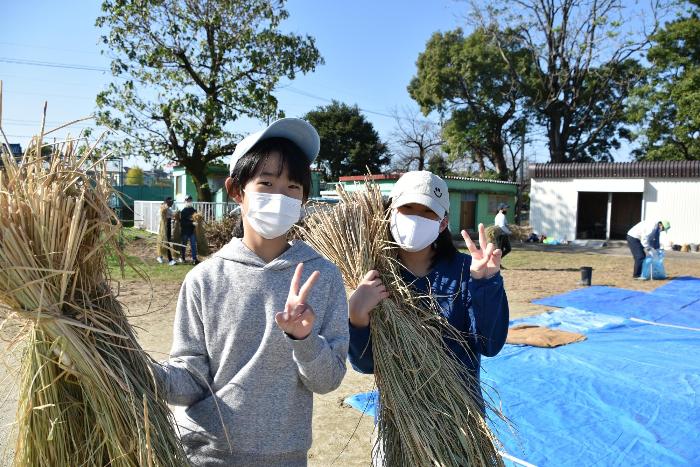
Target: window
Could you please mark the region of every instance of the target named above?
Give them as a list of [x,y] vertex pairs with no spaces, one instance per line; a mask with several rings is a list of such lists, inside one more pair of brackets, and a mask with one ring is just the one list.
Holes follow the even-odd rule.
[[175,177],[175,192],[176,196],[184,193],[183,187],[184,183],[184,179],[185,177],[184,175],[180,175]]

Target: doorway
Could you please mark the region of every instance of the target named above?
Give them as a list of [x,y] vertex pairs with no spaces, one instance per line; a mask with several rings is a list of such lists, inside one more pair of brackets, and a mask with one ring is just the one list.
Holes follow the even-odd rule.
[[624,240],[630,228],[641,221],[643,193],[612,193],[610,228],[610,234],[608,238],[616,240]]
[[578,197],[577,218],[576,239],[606,239],[607,215],[608,200],[609,194],[605,192],[579,192]]
[[476,204],[477,198],[475,193],[463,193],[461,197],[460,208],[460,224],[461,228],[470,231],[475,231],[476,227]]
[[617,240],[625,239],[629,229],[641,220],[643,194],[636,192],[578,192],[576,239]]

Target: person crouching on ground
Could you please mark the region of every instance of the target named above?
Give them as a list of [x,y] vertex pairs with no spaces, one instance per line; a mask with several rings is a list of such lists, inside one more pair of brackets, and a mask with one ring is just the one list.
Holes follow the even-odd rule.
[[633,278],[641,280],[645,279],[641,277],[642,271],[643,263],[647,253],[651,254],[660,248],[660,232],[666,230],[670,229],[670,221],[641,221],[632,227],[627,234],[627,243],[634,259],[633,274]]
[[188,273],[182,286],[177,307],[170,361],[156,366],[157,376],[165,383],[167,403],[184,407],[184,411],[175,412],[185,450],[191,463],[198,466],[306,466],[311,440],[313,393],[326,393],[338,388],[345,374],[348,340],[346,295],[340,271],[301,240],[287,242],[287,233],[300,218],[302,203],[308,198],[311,182],[310,165],[319,150],[319,136],[311,125],[300,119],[282,119],[238,142],[230,164],[230,175],[225,185],[229,194],[241,206],[242,238],[235,237],[211,258]]

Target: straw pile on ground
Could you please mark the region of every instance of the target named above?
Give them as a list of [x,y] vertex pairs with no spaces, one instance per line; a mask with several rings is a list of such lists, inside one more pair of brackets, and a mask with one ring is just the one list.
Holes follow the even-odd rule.
[[107,203],[111,192],[102,163],[94,160],[94,147],[69,141],[53,147],[43,146],[41,137],[36,137],[20,163],[4,154],[0,174],[0,319],[23,323],[22,331],[14,340],[24,348],[17,418],[15,464],[21,466],[170,466],[187,465],[169,410],[151,370],[151,359],[139,346],[120,304],[112,295],[107,267],[107,252],[116,253],[120,224]]
[[401,278],[401,265],[397,262],[396,249],[389,241],[388,226],[381,194],[377,185],[369,184],[366,192],[348,193],[340,190],[342,202],[330,209],[319,209],[305,219],[302,235],[305,240],[340,268],[346,285],[350,289],[355,289],[368,270],[377,269],[391,296],[371,313],[371,337],[373,345],[375,379],[380,395],[377,444],[385,452],[381,460],[385,466],[486,466],[503,465],[497,450],[497,441],[489,429],[470,389],[474,383],[464,369],[445,349],[442,336],[464,341],[461,335],[442,318],[434,301],[429,297],[417,297]]
[[[523,226],[511,224],[507,226],[511,232],[509,237],[511,241],[517,241],[521,242],[526,241],[532,232],[532,228],[528,225]],[[502,230],[498,227],[494,225],[489,225],[485,230],[488,242],[496,244],[497,238],[502,234]]]

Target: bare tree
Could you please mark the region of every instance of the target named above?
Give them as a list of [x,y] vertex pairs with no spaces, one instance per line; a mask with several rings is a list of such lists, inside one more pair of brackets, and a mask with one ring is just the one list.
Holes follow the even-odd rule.
[[396,126],[390,137],[396,147],[397,156],[393,164],[395,168],[405,171],[414,168],[418,170],[424,170],[432,156],[439,151],[443,142],[440,125],[421,116],[419,111],[405,108],[400,112],[395,109],[392,114],[396,122]]
[[659,21],[658,14],[662,0],[651,0],[646,11],[633,11],[633,5],[621,0],[496,0],[487,6],[472,0],[472,9],[478,25],[502,24],[501,29],[490,29],[496,33],[504,27],[517,32],[523,46],[530,52],[533,61],[538,64],[533,75],[521,77],[521,86],[530,96],[530,103],[540,123],[546,127],[551,162],[563,162],[579,160],[605,160],[609,158],[609,148],[618,146],[621,127],[627,123],[625,109],[626,98],[641,79],[641,66],[636,60],[649,43],[649,36],[657,29]]

